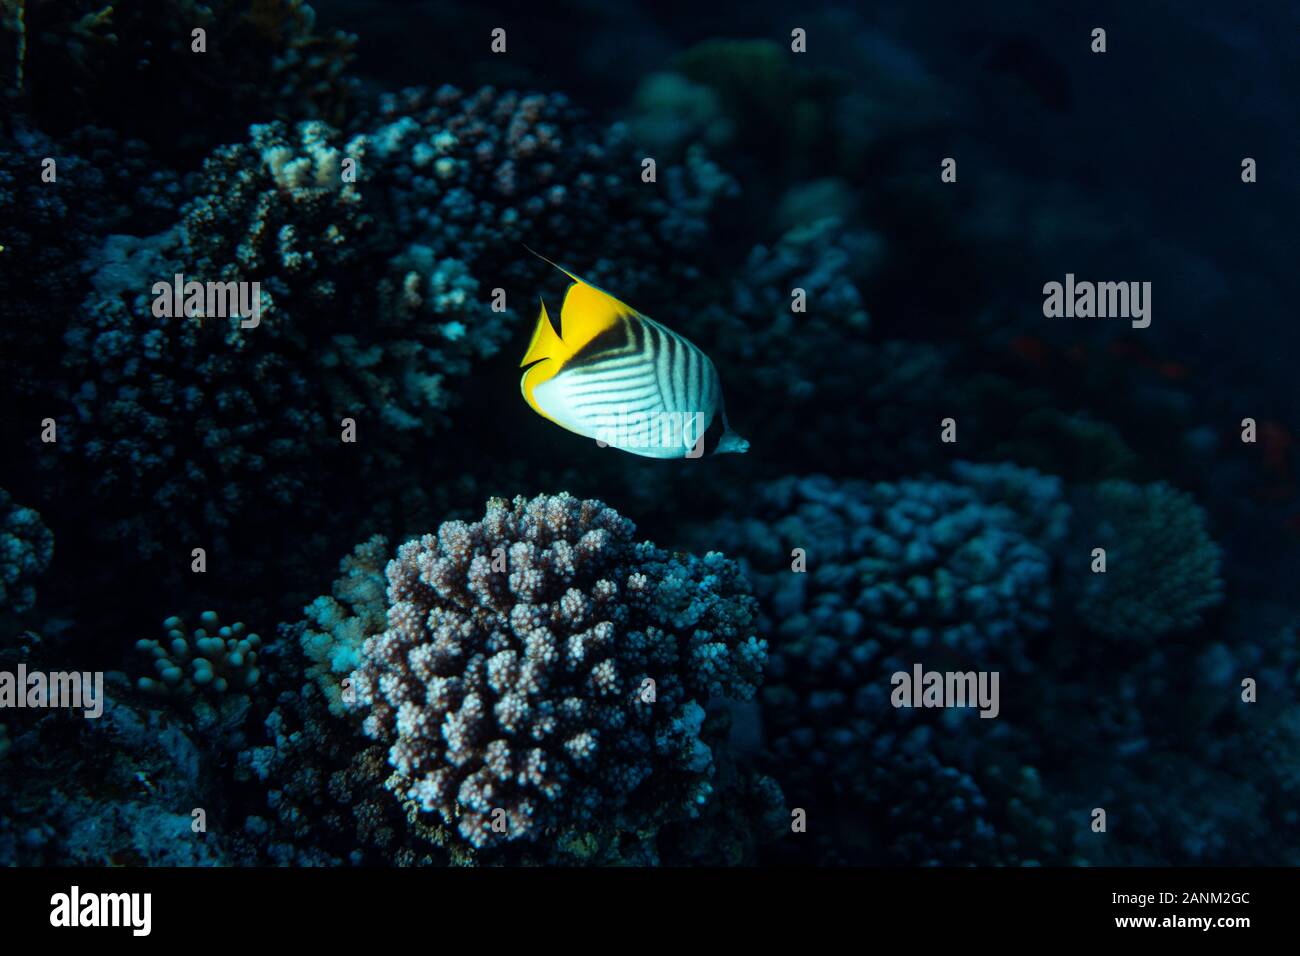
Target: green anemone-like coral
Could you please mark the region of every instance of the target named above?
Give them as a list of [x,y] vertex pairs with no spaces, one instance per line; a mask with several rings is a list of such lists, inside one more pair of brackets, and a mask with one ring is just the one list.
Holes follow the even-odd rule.
[[1076,601],[1077,612],[1088,629],[1102,636],[1120,639],[1150,639],[1198,625],[1202,611],[1221,601],[1220,550],[1208,533],[1205,513],[1190,495],[1162,482],[1142,485],[1118,479],[1099,483],[1080,513],[1087,549],[1105,548],[1106,572],[1083,573],[1083,582]]

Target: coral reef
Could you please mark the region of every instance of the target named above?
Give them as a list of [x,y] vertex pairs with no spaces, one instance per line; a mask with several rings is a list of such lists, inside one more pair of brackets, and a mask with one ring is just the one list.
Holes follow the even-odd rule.
[[1076,609],[1087,627],[1099,636],[1119,640],[1152,641],[1171,632],[1193,627],[1200,622],[1202,611],[1222,601],[1219,549],[1208,533],[1205,513],[1190,495],[1163,482],[1141,485],[1119,479],[1100,483],[1085,496],[1077,511],[1080,523],[1077,547],[1088,552],[1099,546],[1106,550],[1106,572],[1098,574],[1077,566],[1075,571]]
[[305,671],[329,702],[329,709],[340,717],[344,712],[340,686],[342,681],[361,664],[362,646],[367,639],[385,629],[387,611],[385,567],[389,557],[386,537],[377,535],[358,545],[340,564],[341,575],[334,583],[331,594],[319,597],[304,609],[305,619],[296,629],[295,636],[310,664]]
[[[631,298],[699,275],[690,254],[704,247],[706,219],[714,205],[734,193],[735,184],[698,149],[688,151],[681,165],[661,164],[654,184],[640,182],[641,159],[623,126],[597,128],[562,95],[521,94],[487,87],[470,93],[446,85],[436,90],[414,89],[382,96],[375,116],[358,122],[367,131],[374,172],[392,187],[382,195],[379,219],[404,248],[386,280],[385,295],[398,316],[414,314],[443,323],[457,320],[471,328],[464,314],[467,294],[479,290],[473,301],[484,307],[491,287],[524,293],[522,306],[508,294],[505,312],[495,318],[508,326],[519,314],[533,310],[539,278],[550,275],[539,263],[519,254],[522,243],[545,245],[539,251],[580,271],[591,280]],[[457,269],[441,276],[457,260],[473,282],[466,293],[446,298],[457,281]]]
[[[863,290],[879,256],[879,238],[830,216],[789,230],[775,242],[754,245],[724,297],[705,306],[686,330],[709,351],[724,372],[732,405],[760,424],[765,439],[754,443],[750,454],[815,463],[818,469],[838,474],[895,478],[932,461],[941,418],[955,413],[947,354],[941,347],[922,342],[870,337],[870,319]],[[803,292],[803,311],[794,310],[796,289]],[[933,422],[933,432],[918,426],[917,422]],[[838,414],[863,407],[868,414]]]
[[29,716],[12,728],[5,772],[0,775],[0,859],[10,866],[210,866],[233,862],[230,845],[217,822],[224,801],[216,795],[200,738],[168,711],[144,708],[132,700],[130,689],[109,674],[102,718],[86,720],[51,711]]
[[383,746],[368,745],[354,725],[330,713],[331,704],[314,682],[297,689],[285,689],[264,721],[263,732],[237,756],[235,779],[256,786],[265,809],[246,817],[240,834],[241,852],[246,862],[279,865],[446,864],[448,856],[434,847],[432,838],[413,823],[382,785],[389,772]]
[[1015,436],[995,446],[991,454],[1012,459],[1023,465],[1042,469],[1051,468],[1053,472],[1071,481],[1095,481],[1131,477],[1137,465],[1137,456],[1114,426],[1083,414],[1071,414],[1052,408],[1038,407],[1015,419]]
[[[1222,236],[1285,237],[1285,203],[1252,204],[1211,160],[1156,177],[1142,163],[1111,193],[1090,153],[1055,148],[1096,134],[1073,83],[1076,65],[1023,33],[1022,13],[963,15],[930,47],[926,15],[910,8],[802,10],[811,57],[758,19],[702,11],[687,34],[639,6],[597,11],[585,42],[569,51],[566,24],[509,18],[511,56],[483,56],[493,9],[453,3],[381,11],[287,0],[0,0],[0,438],[11,451],[0,471],[0,664],[105,672],[103,717],[24,707],[0,714],[0,865],[88,865],[1271,864],[1300,862],[1300,642],[1292,591],[1300,473],[1286,365],[1212,334],[1228,304],[1269,331],[1287,243],[1259,241],[1235,259]],[[656,467],[546,427],[518,403],[516,362],[541,295],[554,314],[566,279],[531,248],[692,338],[716,361],[750,455]],[[1175,296],[1139,335],[1125,322],[1042,322],[1026,275],[1056,276],[1063,250],[1080,276],[1138,260]],[[914,667],[1001,676],[996,720],[957,706],[893,706],[892,677]],[[207,306],[169,314],[152,290],[174,278],[257,287],[258,324]],[[232,607],[268,639],[208,611],[134,644],[117,640],[176,607]],[[466,43],[430,64],[420,41],[454,16]],[[1210,215],[1187,216],[1163,184],[1198,188]],[[940,157],[960,157],[962,185],[938,177]],[[373,28],[364,48],[326,18]],[[1258,420],[1257,441],[1238,440],[1244,415]],[[959,444],[939,438],[946,417],[958,419]],[[1088,827],[1096,806],[1109,812],[1106,834]],[[717,39],[723,20],[755,38]],[[1089,568],[1091,549],[1106,549],[1106,573]],[[1257,155],[1287,153],[1265,136]]]
[[155,676],[142,676],[137,681],[137,688],[147,694],[166,697],[189,715],[195,728],[204,735],[204,743],[216,750],[239,750],[245,743],[244,726],[253,704],[253,695],[262,678],[259,660],[263,641],[257,634],[249,632],[242,621],[223,626],[216,612],[206,611],[200,617],[200,626],[189,633],[181,617],[170,617],[162,623],[167,635],[163,640],[140,639],[135,650],[149,658]]
[[6,491],[0,487],[0,608],[19,613],[29,610],[34,606],[36,597],[33,580],[47,569],[53,557],[54,541],[52,535],[35,510],[17,505]]
[[[113,235],[94,258],[93,290],[81,310],[82,322],[67,331],[64,364],[75,415],[57,449],[64,455],[85,464],[95,478],[90,494],[101,515],[100,535],[132,542],[142,555],[153,554],[169,541],[173,547],[207,545],[239,515],[246,520],[257,514],[257,505],[312,505],[305,492],[307,461],[328,462],[338,433],[327,431],[323,410],[315,403],[315,387],[290,357],[253,338],[254,329],[240,329],[240,317],[156,317],[149,294],[155,282],[185,271],[176,234],[170,232],[146,239]],[[163,527],[140,512],[139,502],[148,501],[177,518]]]
[[[601,503],[562,496],[490,501],[481,523],[445,522],[437,534],[404,544],[387,570],[390,602],[387,630],[363,645],[363,664],[352,676],[367,735],[390,744],[389,759],[395,771],[388,784],[398,797],[439,816],[475,849],[520,839],[535,841],[552,828],[579,833],[606,827],[635,830],[676,803],[679,815],[709,801],[712,753],[700,734],[710,697],[747,697],[755,693],[766,647],[749,633],[752,606],[735,566],[713,552],[700,559],[632,543],[633,525]],[[645,806],[646,790],[657,796]]]
[[[815,477],[778,479],[758,486],[749,505],[699,530],[699,539],[728,541],[753,582],[761,606],[760,629],[771,647],[770,677],[760,696],[770,752],[790,802],[830,815],[838,801],[864,799],[883,808],[913,806],[916,816],[894,811],[893,850],[862,848],[866,859],[915,859],[914,850],[945,828],[921,809],[966,808],[980,784],[969,780],[949,763],[932,754],[916,752],[927,736],[905,730],[917,717],[890,708],[890,675],[921,661],[928,669],[989,670],[1021,674],[1032,668],[1029,641],[1046,630],[1050,619],[1052,557],[1047,549],[1063,535],[1068,513],[1057,479],[1014,467],[962,464],[954,468],[954,482],[919,479],[873,483]],[[969,842],[949,845],[942,862],[986,862],[1015,843],[1014,836],[984,834],[977,817],[966,816],[959,833],[971,827]],[[830,839],[818,851],[832,860],[847,852]],[[845,832],[835,831],[845,846],[861,842]]]
[[[193,155],[235,134],[249,116],[288,119],[316,117],[342,123],[356,82],[346,75],[356,38],[340,31],[317,32],[315,12],[304,0],[220,0],[207,2],[156,0],[110,5],[84,0],[54,3],[7,0],[0,5],[0,80],[7,105],[29,114],[46,129],[69,128],[92,121],[154,140],[183,155]],[[203,30],[203,50],[198,50],[195,30]]]
[[0,331],[0,385],[11,402],[22,402],[5,421],[6,432],[22,423],[29,427],[18,434],[26,442],[36,430],[31,421],[58,411],[57,397],[46,394],[45,370],[57,364],[62,332],[87,289],[81,262],[106,232],[129,227],[154,228],[169,218],[179,190],[175,175],[157,167],[142,141],[121,139],[116,133],[93,127],[81,128],[55,140],[42,131],[24,126],[19,118],[5,118],[0,158],[0,285],[0,297],[6,304],[6,321]]
[[721,99],[713,88],[693,82],[676,72],[659,72],[647,76],[639,83],[630,109],[629,130],[635,141],[645,145],[654,156],[677,159],[685,155],[690,143],[703,143],[712,149],[726,146],[734,134],[734,125],[723,111]]
[[[91,256],[93,289],[65,337],[64,376],[76,417],[75,432],[59,449],[91,465],[105,533],[135,541],[143,556],[161,551],[167,533],[175,546],[220,536],[233,522],[294,502],[306,517],[322,506],[320,475],[368,472],[366,481],[383,482],[433,429],[449,422],[457,382],[504,345],[547,267],[526,255],[516,243],[544,227],[558,255],[580,256],[593,274],[643,289],[670,279],[653,265],[701,240],[708,210],[731,184],[698,153],[683,166],[663,168],[657,190],[638,183],[636,161],[618,129],[602,138],[563,97],[445,89],[386,97],[378,116],[345,135],[318,122],[255,125],[247,142],[219,148],[205,162],[178,227],[145,239],[111,235]],[[155,316],[146,292],[177,274],[202,281],[261,283],[261,323],[245,329],[234,316]],[[140,500],[152,500],[185,517],[162,528],[137,516]],[[339,440],[342,418],[351,416],[366,435],[353,452]],[[505,311],[493,310],[491,289],[510,289]],[[355,161],[355,183],[343,165]],[[570,140],[593,144],[570,150]]]
[[207,611],[200,615],[201,626],[189,634],[181,618],[172,616],[163,622],[167,644],[145,638],[137,642],[137,650],[151,656],[157,678],[139,678],[137,685],[143,691],[189,696],[208,691],[217,695],[247,689],[256,685],[261,675],[256,663],[261,641],[257,634],[249,633],[241,621],[224,627],[215,612]]
[[960,758],[945,757],[935,727],[920,726],[881,735],[866,743],[865,771],[853,780],[852,795],[861,801],[871,819],[881,820],[870,841],[846,841],[847,846],[830,848],[829,853],[852,861],[855,842],[866,843],[857,862],[921,865],[1020,865],[1064,860],[1055,830],[1060,826],[1046,804],[1037,771],[1031,766],[1016,766],[1009,780],[986,747],[966,770]]
[[[762,156],[769,171],[801,170],[804,165],[832,150],[834,102],[838,84],[826,71],[802,70],[779,44],[765,39],[707,40],[682,53],[673,63],[674,70],[689,82],[716,94],[735,131],[731,136],[738,151]],[[779,138],[770,135],[774,129],[782,130]]]

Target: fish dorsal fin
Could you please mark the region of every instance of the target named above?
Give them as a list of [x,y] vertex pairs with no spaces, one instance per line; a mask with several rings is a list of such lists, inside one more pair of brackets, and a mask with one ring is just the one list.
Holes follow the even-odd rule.
[[526,353],[520,364],[521,368],[549,358],[558,357],[563,349],[563,345],[551,322],[544,303],[542,301],[540,314]]
[[615,326],[623,316],[638,314],[624,303],[595,286],[575,276],[575,282],[567,290],[561,311],[561,328],[564,341],[576,353],[602,333]]
[[555,262],[529,249],[533,253],[569,277],[573,282],[566,292],[560,315],[561,337],[568,352],[575,354],[599,334],[614,326],[619,319],[627,315],[640,315],[635,310],[609,293]]

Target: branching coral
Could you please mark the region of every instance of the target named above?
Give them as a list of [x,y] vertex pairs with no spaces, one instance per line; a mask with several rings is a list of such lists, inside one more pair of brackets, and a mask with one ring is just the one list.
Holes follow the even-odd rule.
[[1002,768],[983,752],[968,769],[943,753],[938,730],[926,725],[904,731],[886,732],[867,742],[866,771],[852,779],[851,795],[871,819],[880,820],[880,826],[872,828],[874,840],[864,848],[828,848],[834,859],[912,865],[1014,865],[1063,859],[1057,845],[1058,822],[1048,813],[1037,772],[1031,767],[1018,767],[1010,779],[1004,778]]
[[1199,624],[1201,612],[1221,601],[1220,550],[1208,533],[1205,513],[1190,495],[1163,482],[1141,485],[1126,481],[1105,481],[1083,496],[1075,545],[1083,555],[1098,547],[1106,549],[1106,572],[1094,573],[1076,560],[1074,574],[1077,609],[1087,628],[1104,637],[1145,642]]
[[[9,866],[218,866],[234,862],[228,853],[231,843],[219,821],[219,806],[210,767],[203,761],[202,739],[165,710],[141,706],[120,675],[108,674],[101,719],[67,721],[59,711],[41,712],[15,726],[0,778],[0,858]],[[208,830],[196,832],[194,809],[203,810]],[[5,737],[0,729],[0,752]]]
[[[997,496],[970,479],[959,483],[918,479],[870,484],[813,477],[783,479],[760,486],[752,507],[707,529],[709,536],[738,543],[738,554],[748,562],[774,630],[812,651],[820,625],[854,643],[875,645],[871,653],[914,653],[931,647],[975,655],[994,653],[1010,662],[1023,650],[1022,638],[1044,626],[1051,599],[1048,592],[1050,557],[1026,532],[1039,522],[1005,504],[993,503]],[[1057,528],[1061,519],[1059,483],[1045,476],[1019,471],[1047,500]],[[837,673],[853,664],[841,655],[814,654]],[[806,557],[807,572],[793,571],[796,548]],[[988,466],[965,466],[986,476]]]
[[431,838],[412,825],[382,784],[388,773],[383,746],[367,745],[352,724],[331,715],[328,701],[315,683],[307,683],[298,692],[284,691],[264,722],[264,733],[237,756],[236,779],[258,783],[266,794],[265,816],[256,813],[246,820],[243,837],[248,862],[307,865],[386,863],[404,865],[447,861],[433,846]]
[[236,778],[265,788],[267,814],[248,817],[241,845],[249,862],[312,865],[366,864],[383,863],[407,865],[447,862],[446,853],[434,846],[434,834],[409,817],[382,785],[389,774],[384,747],[366,741],[342,703],[342,682],[360,662],[360,649],[367,638],[384,630],[387,606],[385,566],[390,556],[384,537],[377,535],[356,546],[341,562],[330,594],[318,597],[304,609],[304,620],[280,626],[283,652],[270,658],[268,681],[283,689],[264,721],[263,732],[237,756]]
[[259,662],[262,646],[261,637],[248,631],[241,621],[224,627],[215,612],[207,611],[200,616],[201,626],[189,633],[180,617],[170,617],[162,624],[167,632],[164,640],[143,639],[137,642],[136,649],[150,658],[156,677],[140,677],[136,686],[146,693],[168,698],[178,707],[187,711],[196,728],[204,732],[204,742],[216,750],[238,750],[244,746],[244,723],[253,703],[252,695],[261,682],[262,672]]
[[[521,242],[545,244],[550,254],[625,296],[636,296],[677,277],[688,279],[695,274],[688,255],[704,241],[703,222],[713,203],[733,192],[736,185],[696,150],[681,166],[662,165],[654,184],[640,182],[641,160],[623,127],[597,128],[562,95],[521,94],[485,88],[468,93],[446,85],[435,91],[414,89],[383,97],[376,118],[364,121],[375,161],[392,190],[386,194],[383,221],[403,242],[426,247],[435,263],[452,257],[465,262],[471,274],[507,289],[527,289],[526,310],[531,310],[539,264],[517,254]],[[422,290],[431,277],[409,268],[390,276],[394,292],[404,296],[411,286],[430,309]]]
[[245,691],[259,683],[260,673],[257,662],[261,641],[260,636],[248,632],[243,622],[223,627],[216,612],[206,611],[200,617],[201,626],[189,634],[181,618],[172,616],[162,623],[167,632],[166,643],[149,639],[137,641],[137,649],[151,657],[157,678],[139,678],[137,686],[145,691],[190,697],[200,693],[224,694],[229,691]]
[[712,753],[700,734],[710,696],[752,696],[766,656],[764,643],[751,636],[752,602],[734,564],[713,552],[700,559],[633,543],[633,524],[599,502],[561,496],[491,501],[482,522],[444,522],[438,533],[404,544],[389,566],[389,628],[363,645],[363,665],[352,675],[367,734],[387,743],[394,772],[388,784],[399,797],[455,826],[463,842],[478,849],[517,840],[538,841],[551,827],[579,833],[603,827],[634,828],[676,804],[680,815],[709,800]]
[[[308,378],[282,353],[255,340],[236,318],[155,317],[149,293],[153,283],[183,270],[174,233],[143,240],[114,236],[102,249],[81,322],[66,333],[65,366],[70,379],[79,383],[71,397],[76,417],[58,451],[84,461],[95,476],[93,492],[100,511],[99,532],[128,536],[145,555],[160,548],[162,541],[206,545],[239,514],[246,520],[270,503],[312,505],[303,495],[306,462],[314,449],[318,465],[337,444],[337,433],[328,431]],[[140,515],[140,501],[148,501],[182,518],[165,526]],[[304,437],[318,436],[315,445],[304,444]]]
[[[856,281],[868,267],[876,243],[869,234],[846,231],[838,220],[830,218],[789,230],[775,244],[754,246],[746,260],[743,276],[734,284],[731,304],[734,312],[750,325],[751,334],[737,346],[746,349],[750,360],[769,353],[772,340],[780,339],[797,343],[802,335],[807,341],[802,356],[806,361],[834,335],[850,342],[862,340],[868,325],[868,314]],[[765,387],[784,389],[791,398],[811,394],[810,363],[793,375],[791,367],[755,367]],[[802,311],[795,312],[794,290],[803,290]],[[793,364],[793,357],[783,361]]]
[[[761,605],[760,629],[772,647],[770,678],[761,696],[765,728],[778,775],[792,805],[807,805],[828,816],[839,799],[869,800],[883,807],[922,800],[920,792],[905,794],[903,781],[922,773],[936,776],[925,788],[952,777],[952,800],[977,783],[963,784],[947,758],[888,753],[912,770],[897,775],[872,769],[889,754],[870,755],[872,740],[901,738],[910,722],[928,718],[890,708],[891,674],[920,663],[928,669],[987,670],[1021,674],[1030,668],[1028,640],[1047,629],[1051,607],[1051,559],[1043,546],[1061,534],[1066,516],[1059,481],[1033,472],[1002,466],[965,465],[956,470],[956,482],[921,479],[874,483],[818,477],[784,479],[760,485],[750,504],[698,531],[701,539],[728,541],[748,570]],[[984,840],[972,830],[970,841],[942,857],[977,862],[1006,840]],[[906,832],[891,835],[900,855],[864,849],[868,859],[908,859]],[[1020,508],[1001,503],[1012,486],[1020,489]]]
[[385,566],[389,558],[386,538],[377,535],[359,545],[340,564],[341,575],[333,585],[332,594],[319,597],[304,609],[305,621],[294,629],[303,651],[310,663],[306,671],[328,701],[330,710],[337,715],[343,714],[340,685],[343,679],[361,664],[361,650],[366,639],[384,630],[387,612]]
[[36,598],[33,580],[46,570],[53,556],[54,539],[35,510],[18,506],[4,489],[0,489],[0,607],[13,612],[25,612],[34,606]]
[[[941,348],[926,343],[871,339],[864,292],[866,278],[879,254],[879,240],[869,233],[847,229],[839,219],[826,218],[789,230],[775,242],[755,245],[721,299],[705,306],[688,332],[706,346],[728,381],[729,400],[760,424],[768,438],[751,451],[815,462],[820,470],[891,478],[932,460],[941,418],[956,413],[949,398],[947,357]],[[865,414],[829,414],[827,410],[865,409]],[[933,432],[917,425],[929,421]]]
[[[6,320],[0,328],[0,389],[22,401],[39,394],[36,420],[59,409],[57,396],[50,395],[41,373],[57,363],[60,336],[87,290],[82,261],[107,232],[129,226],[154,227],[163,221],[177,195],[176,177],[155,167],[143,143],[121,140],[110,132],[87,127],[56,141],[40,132],[16,126],[4,130],[0,150],[0,300],[5,302]],[[27,418],[24,410],[16,409],[4,418],[6,429]]]
[[251,126],[249,143],[219,147],[205,162],[199,188],[184,212],[185,255],[193,270],[205,279],[243,279],[260,281],[271,287],[273,301],[288,296],[291,304],[320,308],[336,297],[335,285],[354,262],[371,220],[364,213],[356,179],[365,160],[365,137],[342,138],[323,122],[301,122],[293,131],[278,123]]

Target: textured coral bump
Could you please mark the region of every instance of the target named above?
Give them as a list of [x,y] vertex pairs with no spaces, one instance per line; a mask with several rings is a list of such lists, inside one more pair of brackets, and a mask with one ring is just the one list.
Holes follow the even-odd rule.
[[[535,840],[546,830],[626,826],[641,794],[670,780],[699,782],[712,772],[712,755],[699,735],[704,706],[712,696],[752,697],[766,657],[766,645],[752,636],[753,602],[734,564],[719,555],[671,555],[649,544],[633,544],[634,524],[602,503],[563,495],[492,500],[478,523],[445,522],[436,533],[403,544],[387,568],[389,606],[387,629],[364,642],[361,666],[352,676],[367,735],[390,744],[391,790],[423,811],[436,814],[476,848],[519,839]],[[697,800],[706,800],[708,789],[696,787]]]

